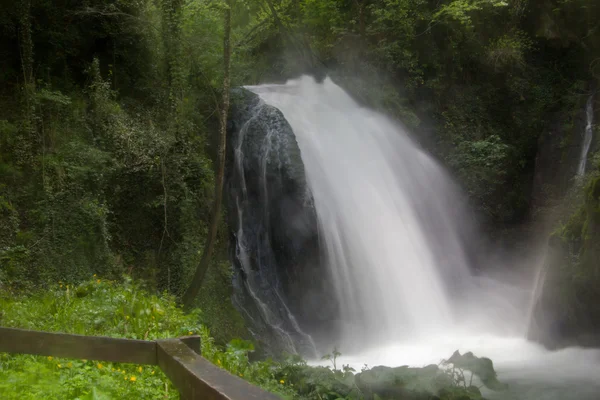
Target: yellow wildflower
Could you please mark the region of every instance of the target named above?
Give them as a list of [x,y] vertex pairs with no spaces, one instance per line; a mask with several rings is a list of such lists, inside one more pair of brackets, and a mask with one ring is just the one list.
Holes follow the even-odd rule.
[[138,367],[138,372],[141,373],[142,373],[143,368],[141,367],[142,366]]
[[57,364],[58,369],[59,368],[62,368],[62,365],[61,364]]
[[136,381],[136,377],[135,376],[131,376],[130,379],[131,382],[135,382]]
[[155,373],[154,369],[151,373],[153,376]]
[[192,335],[194,333],[190,331],[190,332],[187,333],[190,335]]
[[243,374],[240,373],[239,376],[242,377],[243,377]]
[[94,274],[93,273],[93,277],[96,277],[98,275]]
[[280,380],[280,384],[284,384],[286,382],[284,380]]
[[98,284],[102,282],[101,281],[99,278],[97,281]]
[[104,366],[100,363],[98,363],[97,366],[98,369],[102,369],[103,367]]
[[220,366],[221,364],[221,362],[218,358],[217,362]]
[[53,357],[51,356],[49,356],[47,357],[48,361],[52,361]]

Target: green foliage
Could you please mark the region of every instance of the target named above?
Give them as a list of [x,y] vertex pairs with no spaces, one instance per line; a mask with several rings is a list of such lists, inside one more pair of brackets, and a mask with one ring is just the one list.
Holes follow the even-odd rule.
[[322,360],[329,360],[332,364],[334,372],[335,371],[337,371],[337,365],[336,363],[337,359],[341,354],[338,350],[337,348],[334,348],[331,354],[327,354],[323,356],[322,355]]
[[[0,37],[16,46],[3,49],[2,76],[8,78],[0,90],[0,282],[12,288],[30,290],[59,280],[74,284],[95,273],[104,279],[116,279],[125,271],[155,288],[180,296],[197,265],[209,218],[214,186],[212,159],[218,105],[215,101],[222,77],[221,64],[222,29],[220,7],[209,1],[94,0],[81,3],[26,2],[0,17]],[[207,310],[204,321],[211,326],[221,344],[236,336],[248,336],[230,300],[231,287],[226,259],[227,237],[222,237],[211,263],[217,269],[202,298]],[[23,68],[31,63],[31,82],[23,89]],[[19,49],[26,45],[26,61]],[[32,30],[23,29],[31,20]]]
[[[244,320],[234,307],[231,299],[233,294],[231,284],[232,274],[230,262],[224,261],[210,267],[208,271],[200,293],[196,302],[197,306],[202,308],[201,322],[210,329],[217,343],[222,344],[226,343],[233,338],[242,338],[249,339],[250,335],[245,326]],[[197,255],[197,250],[194,246],[194,251]],[[225,232],[224,228],[220,231]]]
[[525,32],[521,31],[517,31],[509,35],[502,36],[495,40],[491,41],[488,47],[488,53],[487,55],[488,61],[496,71],[508,68],[524,68],[526,64],[525,56],[532,48],[533,42]]
[[513,159],[511,147],[503,143],[501,138],[494,134],[482,140],[472,141],[463,141],[458,144],[454,153],[449,160],[449,165],[456,170],[471,197],[477,199],[476,204],[481,206],[486,215],[504,217],[498,214],[504,212],[494,200],[499,194],[496,188],[505,186],[507,182],[507,172]]
[[332,0],[306,0],[301,3],[300,7],[302,14],[302,21],[308,28],[307,33],[315,43],[318,50],[323,53],[330,52],[340,36],[345,35],[350,16],[347,5],[343,2]]
[[370,35],[379,38],[377,47],[373,49],[374,54],[383,62],[387,70],[391,72],[398,70],[406,71],[407,77],[405,85],[407,89],[414,89],[424,83],[424,72],[423,67],[420,63],[413,39],[432,15],[426,6],[426,2],[419,0],[385,0],[378,4],[374,4],[371,8],[373,20],[369,30]]
[[[121,283],[94,278],[77,285],[54,283],[46,290],[17,296],[8,289],[0,290],[0,323],[4,326],[37,330],[149,340],[199,334],[201,338],[201,350],[204,357],[228,371],[287,399],[321,400],[326,399],[371,399],[354,370],[346,365],[341,369],[320,367],[310,367],[296,355],[279,362],[270,360],[250,362],[248,355],[254,351],[253,343],[238,339],[230,341],[225,348],[219,347],[206,326],[200,325],[203,313],[198,310],[186,314],[176,305],[174,296],[153,294],[126,276]],[[0,354],[0,397],[8,399],[60,399],[179,398],[169,381],[158,368],[125,364],[22,355]],[[411,388],[413,378],[408,374],[402,387]],[[457,390],[448,382],[441,386],[453,393]],[[329,358],[335,359],[341,354],[335,349]],[[411,374],[419,374],[419,369],[413,369]],[[446,400],[456,397],[441,396]]]
[[[457,399],[482,399],[480,392],[475,388],[465,386],[457,381],[452,380],[446,371],[435,365],[418,368],[401,367],[393,368],[380,366],[369,369],[365,366],[360,373],[355,374],[355,370],[346,365],[341,368],[309,367],[300,360],[289,359],[284,363],[279,365],[278,376],[282,377],[281,381],[291,385],[297,391],[299,396],[293,398],[310,399],[328,399],[332,400],[359,399],[425,399],[434,397],[446,400]],[[327,358],[332,360],[341,354],[335,351]]]
[[469,28],[473,28],[472,14],[476,11],[480,11],[484,9],[484,7],[505,7],[509,4],[503,0],[455,0],[441,7],[439,11],[434,14],[434,20],[437,20],[447,18],[456,20],[466,27]]
[[569,196],[571,213],[566,215],[561,224],[553,234],[551,238],[555,256],[549,267],[552,279],[547,282],[548,291],[552,296],[548,294],[545,302],[554,305],[553,309],[556,319],[573,331],[583,336],[590,335],[595,331],[595,325],[600,319],[600,310],[597,306],[597,299],[600,294],[600,271],[598,260],[600,253],[600,175],[596,165],[574,188],[575,196]]
[[[33,293],[28,296],[16,296],[7,291],[0,292],[0,323],[4,326],[30,329],[148,340],[177,337],[198,333],[204,328],[198,323],[199,311],[186,315],[176,304],[172,296],[151,294],[129,278],[120,283],[95,278],[75,286],[62,283],[51,284],[48,290]],[[0,354],[0,396],[4,399],[109,399],[132,398],[146,399],[167,398],[177,399],[178,395],[162,372],[157,367],[33,356]]]

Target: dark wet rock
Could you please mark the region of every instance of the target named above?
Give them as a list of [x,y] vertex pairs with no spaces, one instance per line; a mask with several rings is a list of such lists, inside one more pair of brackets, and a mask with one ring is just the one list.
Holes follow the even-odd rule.
[[257,95],[243,89],[235,89],[232,93],[232,105],[228,128],[228,144],[226,190],[228,221],[234,270],[235,303],[241,310],[257,340],[266,344],[273,353],[280,351],[298,352],[307,356],[314,356],[315,349],[308,334],[312,333],[318,335],[317,328],[329,330],[328,322],[334,314],[334,304],[325,271],[320,265],[317,218],[307,184],[299,147],[292,129],[279,110],[262,102]]
[[491,359],[483,357],[476,357],[473,353],[468,352],[463,355],[461,355],[459,351],[455,351],[451,357],[443,363],[447,365],[451,365],[455,368],[470,372],[477,376],[486,387],[492,390],[500,391],[507,389],[507,386],[499,381]]

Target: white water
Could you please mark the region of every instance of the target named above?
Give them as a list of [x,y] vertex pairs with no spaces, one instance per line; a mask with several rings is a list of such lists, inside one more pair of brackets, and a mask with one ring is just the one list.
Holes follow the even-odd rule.
[[577,175],[581,176],[585,174],[587,159],[593,137],[593,93],[588,99],[586,106],[586,124],[580,159],[578,167]]
[[[531,294],[529,288],[516,288],[491,279],[471,277],[465,253],[463,226],[468,225],[467,214],[462,211],[461,197],[449,178],[433,159],[416,146],[401,127],[382,115],[361,107],[328,78],[321,84],[306,76],[283,85],[264,85],[250,88],[266,102],[280,109],[294,130],[301,151],[309,185],[313,194],[328,264],[335,281],[335,290],[342,306],[343,337],[338,338],[342,353],[349,354],[339,361],[359,369],[365,363],[372,365],[426,365],[448,357],[457,349],[493,358],[500,375],[519,387],[525,378],[524,398],[553,398],[539,391],[551,387],[545,378],[572,381],[576,377],[591,385],[594,379],[600,380],[600,356],[597,352],[574,349],[559,353],[551,353],[524,339]],[[561,388],[574,393],[566,383]]]

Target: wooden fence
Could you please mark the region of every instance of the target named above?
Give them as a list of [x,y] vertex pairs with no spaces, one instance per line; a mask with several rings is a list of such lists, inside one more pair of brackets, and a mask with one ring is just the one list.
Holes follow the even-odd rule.
[[115,362],[156,365],[166,374],[180,393],[181,399],[186,400],[198,399],[207,400],[278,400],[278,397],[246,382],[209,362],[200,355],[200,337],[192,336],[176,339],[149,341],[43,332],[0,327],[0,352],[14,353]]

